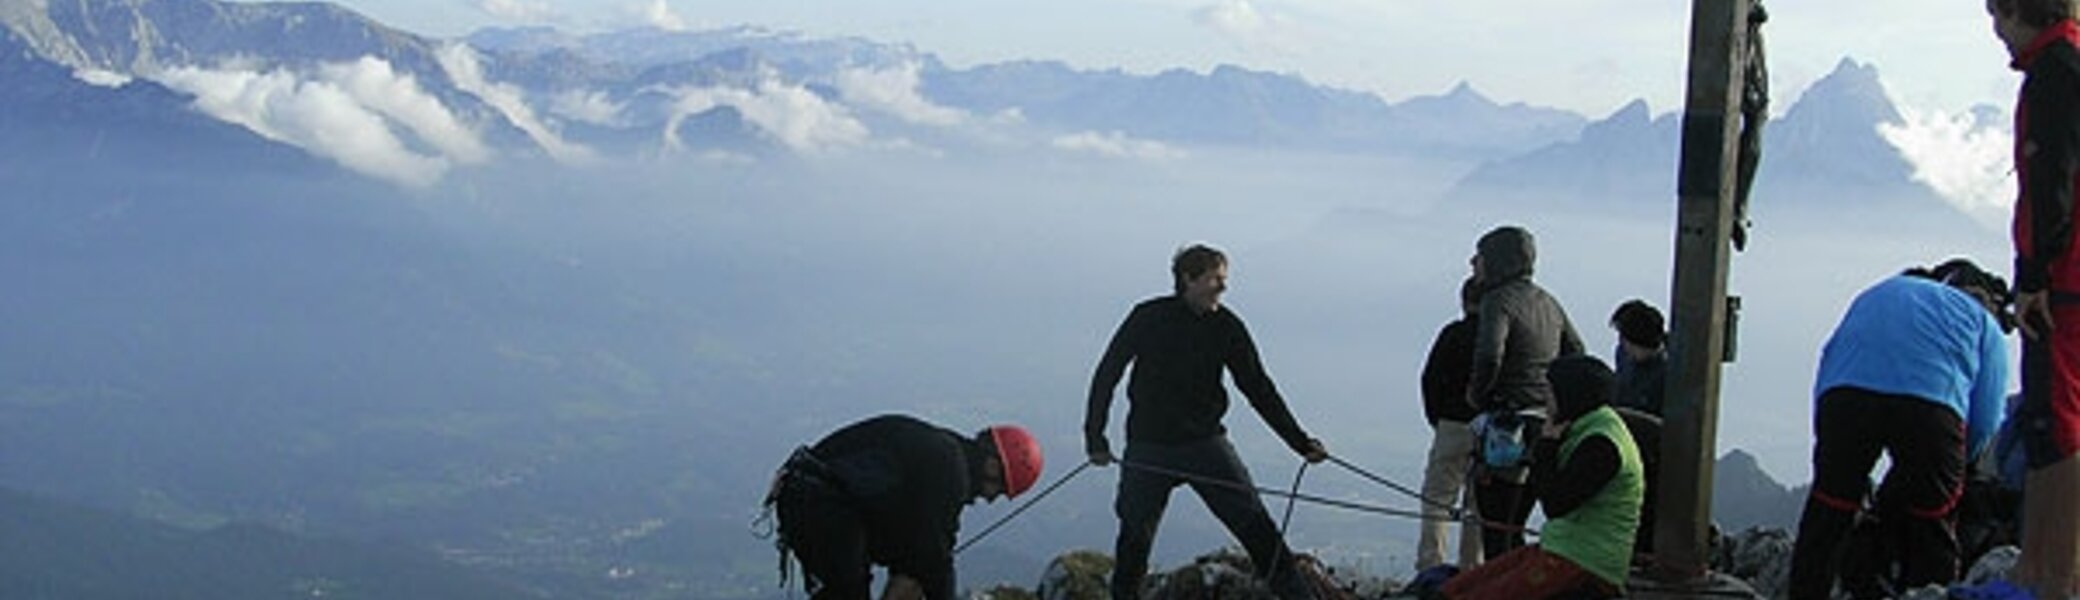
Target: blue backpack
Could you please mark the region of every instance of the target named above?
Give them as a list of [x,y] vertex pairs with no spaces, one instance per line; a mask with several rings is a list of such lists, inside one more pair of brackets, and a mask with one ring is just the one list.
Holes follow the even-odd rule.
[[1507,469],[1523,466],[1527,459],[1527,431],[1534,432],[1544,424],[1545,418],[1541,412],[1531,409],[1487,412],[1477,416],[1471,424],[1479,444],[1479,456],[1483,464],[1493,469]]

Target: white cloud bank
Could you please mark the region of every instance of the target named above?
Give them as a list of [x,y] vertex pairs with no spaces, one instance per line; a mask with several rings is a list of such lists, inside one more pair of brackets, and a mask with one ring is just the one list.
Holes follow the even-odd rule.
[[[284,70],[173,68],[160,75],[161,83],[195,96],[195,106],[213,117],[245,127],[261,135],[331,159],[355,171],[404,185],[425,187],[436,182],[455,164],[473,164],[488,160],[490,153],[476,132],[465,125],[420,86],[413,76],[396,72],[385,62],[369,56],[357,61],[324,66],[307,76]],[[410,134],[410,143],[398,133]]]
[[677,151],[684,149],[677,130],[687,118],[724,106],[734,108],[745,121],[765,135],[799,153],[820,153],[842,148],[860,146],[868,141],[871,132],[845,106],[827,101],[800,85],[785,83],[770,74],[752,88],[714,87],[690,88],[653,88],[675,98],[664,132],[665,149]]
[[921,64],[913,60],[900,66],[886,69],[847,68],[836,76],[835,86],[847,101],[862,107],[886,113],[915,124],[945,127],[959,126],[970,118],[966,112],[933,103],[919,92]]
[[437,99],[425,92],[411,75],[398,73],[385,61],[366,56],[353,63],[327,65],[319,69],[321,78],[340,87],[366,107],[401,124],[445,155],[465,164],[478,164],[489,160],[491,152],[473,130],[466,126]]
[[73,75],[76,80],[99,87],[108,88],[119,88],[133,81],[130,76],[112,71],[97,69],[81,69],[73,71]]
[[606,92],[574,89],[561,92],[551,98],[548,108],[550,113],[571,120],[603,126],[622,126],[622,112],[626,107],[625,103],[615,102]]
[[1300,38],[1297,21],[1283,15],[1262,10],[1249,0],[1223,0],[1217,3],[1205,6],[1193,12],[1193,21],[1229,39],[1245,50],[1260,50],[1289,53],[1297,49]]
[[488,81],[483,72],[481,62],[473,49],[464,44],[449,44],[437,52],[437,60],[458,88],[477,97],[501,113],[506,119],[524,132],[553,159],[566,164],[586,163],[596,157],[590,148],[565,140],[537,116],[525,100],[523,90],[516,86]]
[[642,7],[638,13],[643,23],[656,28],[671,31],[684,31],[689,29],[688,21],[674,10],[665,0],[652,0],[648,4]]
[[1927,185],[1947,200],[1982,222],[1998,227],[2005,220],[2017,193],[2017,183],[2013,172],[2012,133],[1999,125],[1983,125],[1970,113],[1946,113],[1902,108],[1904,125],[1880,125],[1879,133],[1912,165],[1914,179]]
[[1084,132],[1056,137],[1050,142],[1053,147],[1064,150],[1089,153],[1107,157],[1148,160],[1171,160],[1185,158],[1186,152],[1160,142],[1132,138],[1119,131],[1105,132]]

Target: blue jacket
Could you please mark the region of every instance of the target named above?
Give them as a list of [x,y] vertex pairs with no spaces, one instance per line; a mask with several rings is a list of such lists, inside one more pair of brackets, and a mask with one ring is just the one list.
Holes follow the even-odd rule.
[[1881,393],[1911,396],[1948,407],[1966,422],[1967,456],[1976,456],[2001,423],[2010,367],[2004,334],[1997,321],[1976,299],[1961,291],[1929,279],[1903,275],[1886,279],[1861,292],[1854,300],[1823,349],[1814,390],[1815,400],[1830,389],[1846,386]]

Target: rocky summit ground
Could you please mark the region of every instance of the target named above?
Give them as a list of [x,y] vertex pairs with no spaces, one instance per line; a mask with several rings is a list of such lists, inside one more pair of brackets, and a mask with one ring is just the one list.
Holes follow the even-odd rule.
[[[1199,557],[1191,563],[1150,575],[1144,585],[1144,597],[1150,600],[1271,600],[1276,597],[1253,575],[1248,557],[1231,547]],[[1786,597],[1794,535],[1784,529],[1758,528],[1725,537],[1714,550],[1713,569],[1746,582],[1760,597],[1774,599]],[[1111,556],[1095,550],[1076,550],[1057,557],[1048,566],[1035,588],[1000,585],[975,593],[975,600],[1108,600],[1107,579],[1114,563]],[[1397,579],[1337,570],[1311,555],[1301,555],[1301,567],[1322,600],[1360,600],[1416,597]],[[1975,563],[1956,587],[1965,587],[2005,578],[2020,552],[2009,545],[1989,551]],[[1951,590],[1938,586],[1898,591],[1899,598],[1932,600],[1948,597]]]

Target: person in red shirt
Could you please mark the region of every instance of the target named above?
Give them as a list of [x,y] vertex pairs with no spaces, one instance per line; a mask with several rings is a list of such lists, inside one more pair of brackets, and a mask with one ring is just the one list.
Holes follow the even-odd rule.
[[2030,467],[2025,485],[2023,546],[2014,577],[2042,598],[2080,597],[2080,483],[2080,369],[2080,244],[2076,244],[2074,210],[2080,189],[2080,75],[2080,24],[2075,23],[2076,0],[1987,0],[1994,31],[2012,55],[2012,67],[2025,74],[2016,109],[2015,160],[2020,189],[2014,214],[2016,308],[2025,336],[2022,370],[2023,401],[2016,416]]

